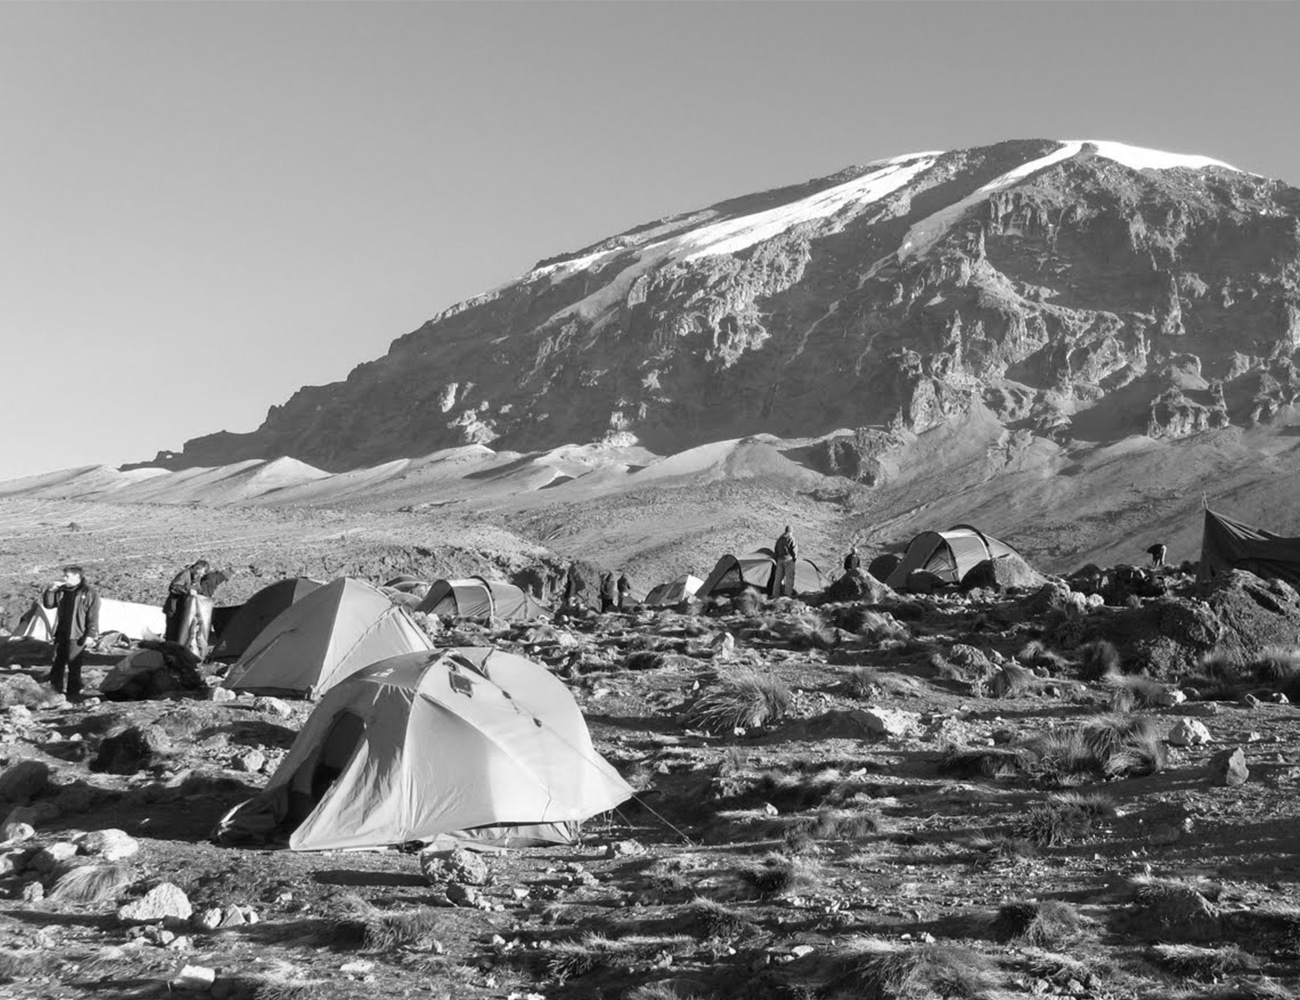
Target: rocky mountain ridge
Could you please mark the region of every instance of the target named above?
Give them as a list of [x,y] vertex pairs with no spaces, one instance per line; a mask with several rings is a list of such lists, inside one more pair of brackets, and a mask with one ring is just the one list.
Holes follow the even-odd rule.
[[661,455],[711,441],[768,432],[782,438],[835,436],[826,470],[873,479],[891,440],[961,419],[978,401],[1012,433],[1061,441],[1113,441],[1135,433],[1174,438],[1214,428],[1265,422],[1300,395],[1294,355],[1300,346],[1300,190],[1211,161],[1102,142],[1029,140],[962,151],[907,155],[653,223],[538,265],[518,281],[443,312],[338,383],[301,389],[251,434],[211,434],[151,463],[172,468],[291,456],[325,471],[340,471],[469,444],[526,452],[583,442],[637,443]]

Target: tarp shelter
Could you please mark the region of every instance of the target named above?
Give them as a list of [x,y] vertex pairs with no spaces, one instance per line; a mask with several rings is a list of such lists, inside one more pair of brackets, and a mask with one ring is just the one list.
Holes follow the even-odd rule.
[[[244,653],[255,638],[279,615],[304,597],[323,586],[320,582],[308,578],[301,577],[281,580],[259,590],[239,609],[219,631],[209,658],[216,660],[236,660]],[[218,613],[223,609],[215,609],[214,621],[223,616]]]
[[1013,547],[968,525],[958,525],[946,531],[925,531],[914,537],[898,565],[884,582],[895,589],[904,589],[911,574],[917,571],[925,571],[947,584],[959,584],[969,571],[984,561],[1010,555],[1019,555]]
[[487,580],[481,577],[451,580],[443,579],[434,582],[416,610],[442,617],[474,619],[498,618],[517,621],[530,620],[550,613],[549,609],[519,588],[511,584]]
[[384,584],[382,589],[389,589],[405,593],[409,593],[417,589],[428,585],[426,582],[409,575],[401,575],[388,581]]
[[584,718],[566,687],[545,668],[516,655],[485,648],[461,648],[407,654],[373,664],[336,685],[315,709],[263,792],[224,816],[215,838],[232,843],[271,839],[287,831],[294,850],[352,849],[427,842],[446,835],[502,845],[574,842],[579,822],[618,806],[633,791],[592,746]]
[[[727,554],[720,559],[710,575],[700,587],[695,596],[702,600],[711,596],[733,594],[748,588],[754,588],[771,595],[776,568],[776,559],[773,550],[764,548],[751,553],[739,555]],[[826,587],[826,581],[817,566],[808,559],[796,559],[794,590],[796,594],[818,593]]]
[[429,639],[403,608],[394,605],[384,594],[362,581],[342,577],[314,591],[284,611],[256,637],[240,659],[231,666],[222,686],[238,691],[315,698],[360,669],[391,656],[433,648]]
[[1204,513],[1204,523],[1199,578],[1206,579],[1237,569],[1245,570],[1264,578],[1277,578],[1300,588],[1300,537],[1281,536],[1262,529],[1258,529],[1215,512],[1207,508]]
[[695,595],[705,582],[692,574],[686,574],[671,581],[659,584],[650,591],[643,603],[649,607],[661,607],[674,606],[685,602]]
[[[99,618],[99,633],[117,632],[132,640],[159,639],[165,635],[165,617],[161,609],[154,606],[101,598]],[[57,624],[57,609],[46,609],[38,599],[21,618],[15,634],[48,642],[53,641]]]

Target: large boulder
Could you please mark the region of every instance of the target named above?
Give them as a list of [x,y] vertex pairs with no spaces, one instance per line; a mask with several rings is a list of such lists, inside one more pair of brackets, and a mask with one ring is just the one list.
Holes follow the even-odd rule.
[[867,571],[870,575],[881,581],[886,581],[897,568],[901,561],[901,557],[896,554],[882,554],[871,561]]
[[101,744],[97,755],[91,766],[92,770],[116,774],[131,774],[164,762],[171,757],[172,742],[163,729],[156,725],[130,727],[117,734],[106,737]]
[[873,604],[878,604],[897,599],[897,593],[870,573],[859,570],[853,570],[846,573],[833,582],[823,593],[821,597],[822,601],[828,603],[863,602]]
[[1031,566],[1018,553],[1011,553],[994,559],[983,560],[967,572],[960,585],[962,590],[985,589],[1001,590],[1011,588],[1027,589],[1040,587],[1046,582],[1046,578]]
[[11,765],[0,773],[0,800],[15,802],[26,802],[45,792],[50,784],[51,773],[48,765],[41,761],[29,760],[22,760]]
[[156,886],[142,897],[124,905],[117,912],[118,919],[126,924],[150,923],[167,920],[180,921],[190,920],[193,911],[191,903],[182,889],[172,883],[164,882]]

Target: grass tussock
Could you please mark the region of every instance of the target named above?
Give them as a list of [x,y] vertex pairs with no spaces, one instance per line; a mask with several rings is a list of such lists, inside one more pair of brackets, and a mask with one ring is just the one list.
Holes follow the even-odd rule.
[[1069,666],[1069,660],[1040,641],[1035,640],[1028,643],[1021,649],[1016,658],[1023,664],[1033,667],[1043,667],[1053,673],[1059,673]]
[[939,775],[960,778],[1002,778],[1014,776],[1025,772],[1028,766],[1023,750],[996,747],[974,748],[951,745],[946,748],[938,766]]
[[36,950],[24,950],[4,948],[0,950],[0,983],[19,982],[32,979],[47,970],[52,961],[51,952]]
[[877,643],[889,641],[904,641],[910,638],[910,631],[891,614],[863,609],[859,622],[851,630],[866,642]]
[[1047,900],[1042,902],[1022,901],[1012,902],[1001,907],[992,924],[991,930],[995,939],[1004,942],[1018,942],[1037,947],[1054,947],[1076,935],[1082,923],[1079,913],[1072,905],[1061,901]]
[[663,981],[655,983],[645,984],[636,987],[626,994],[626,1000],[706,1000],[704,995],[693,992],[682,992],[691,988],[672,981]]
[[850,776],[833,767],[826,767],[810,773],[786,770],[770,770],[759,773],[741,797],[743,801],[755,804],[770,803],[785,813],[811,809],[840,807],[850,804],[861,804],[875,785],[857,776]]
[[1263,650],[1261,654],[1247,665],[1248,672],[1261,684],[1277,685],[1300,678],[1300,651],[1275,646]]
[[742,881],[761,899],[772,899],[811,889],[819,880],[819,869],[816,864],[802,858],[793,858],[772,854],[742,868],[740,874]]
[[1167,685],[1148,677],[1112,673],[1104,676],[1101,682],[1109,695],[1109,710],[1114,713],[1126,714],[1138,708],[1152,707],[1158,704],[1158,699],[1170,690]]
[[788,686],[776,676],[748,667],[740,667],[718,674],[716,683],[706,690],[693,707],[692,721],[701,728],[714,733],[729,733],[739,729],[749,729],[774,723],[784,718],[792,705],[792,695]]
[[788,619],[775,619],[768,628],[793,650],[830,650],[839,646],[839,632],[816,613],[805,613]]
[[1203,947],[1187,944],[1156,944],[1151,949],[1152,958],[1163,968],[1181,977],[1210,982],[1219,980],[1230,974],[1257,971],[1260,967],[1259,961],[1235,944],[1215,947]]
[[860,667],[850,672],[846,680],[847,691],[851,696],[860,700],[870,700],[879,696],[882,688],[881,677],[877,669],[870,667]]
[[432,907],[418,907],[408,910],[384,910],[354,895],[344,901],[345,916],[335,922],[333,941],[337,944],[382,952],[402,949],[427,950],[437,945],[441,934],[446,930],[447,911]]
[[1050,796],[1047,801],[1031,807],[1016,827],[1016,834],[1042,847],[1056,847],[1074,843],[1089,836],[1099,823],[1115,816],[1114,803],[1103,793],[1065,793]]
[[939,943],[911,947],[864,937],[831,956],[829,975],[815,994],[827,1000],[931,1000],[936,997],[951,998],[977,998],[987,996],[999,983],[992,961],[961,946]]
[[738,911],[721,903],[698,896],[686,909],[686,918],[690,926],[703,937],[730,940],[750,935],[756,931],[755,924]]
[[626,935],[614,940],[599,934],[589,934],[577,941],[562,941],[554,944],[544,953],[547,973],[561,983],[610,966],[652,961],[662,956],[672,956],[694,943],[687,936],[666,936]]
[[1030,669],[1024,666],[1008,663],[999,668],[983,683],[985,688],[992,697],[1003,699],[1024,697],[1037,692],[1044,686],[1051,682],[1039,677]]
[[84,904],[101,902],[117,898],[132,882],[132,874],[127,866],[116,864],[95,864],[76,867],[67,871],[59,877],[46,897],[55,901]]
[[1101,680],[1110,675],[1117,675],[1121,673],[1121,658],[1117,649],[1110,641],[1099,639],[1087,643],[1078,648],[1080,678],[1085,681],[1093,682]]

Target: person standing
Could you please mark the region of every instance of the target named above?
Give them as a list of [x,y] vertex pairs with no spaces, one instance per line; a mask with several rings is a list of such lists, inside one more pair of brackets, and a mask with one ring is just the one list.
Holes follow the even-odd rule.
[[563,607],[570,608],[576,607],[579,601],[580,585],[576,562],[572,561],[567,566],[564,586]]
[[621,572],[617,582],[617,606],[620,611],[626,610],[629,606],[631,598],[630,597],[632,586],[626,572]]
[[1147,554],[1151,556],[1153,569],[1158,569],[1164,566],[1167,553],[1167,545],[1164,543],[1155,543],[1146,550]]
[[861,567],[861,560],[857,549],[856,544],[851,544],[849,551],[844,558],[843,566],[845,573],[859,571]]
[[201,583],[210,566],[206,559],[200,559],[177,574],[170,583],[167,598],[163,606],[166,621],[165,640],[171,642],[184,642],[183,631],[189,597],[199,596]]
[[62,580],[47,587],[42,596],[43,607],[58,611],[54,640],[54,659],[49,681],[55,691],[66,695],[68,700],[75,703],[81,701],[82,669],[84,651],[98,639],[100,599],[98,593],[84,578],[84,571],[79,565],[64,566]]
[[788,524],[775,544],[774,551],[776,562],[775,596],[794,596],[796,573],[796,563],[798,556],[797,544],[792,533],[792,528]]
[[613,573],[607,571],[601,575],[599,592],[600,600],[600,608],[602,615],[615,609],[617,598],[617,585]]

